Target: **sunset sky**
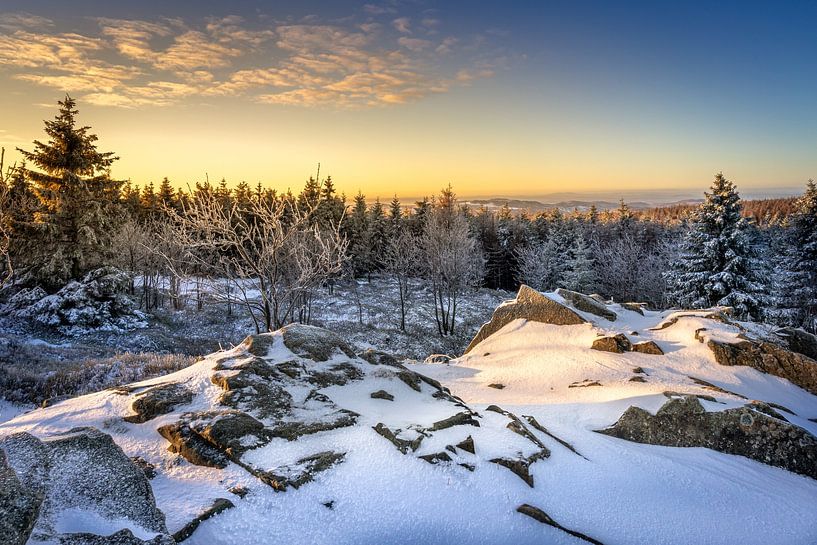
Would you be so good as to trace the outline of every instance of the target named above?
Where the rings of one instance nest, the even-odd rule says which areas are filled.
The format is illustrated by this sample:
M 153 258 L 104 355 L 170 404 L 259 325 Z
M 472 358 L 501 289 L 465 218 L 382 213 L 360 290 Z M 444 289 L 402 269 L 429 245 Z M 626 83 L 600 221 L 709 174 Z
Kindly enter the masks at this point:
M 718 170 L 744 189 L 802 188 L 806 178 L 817 177 L 817 2 L 426 2 L 422 1 L 360 2 L 143 1 L 139 2 L 4 0 L 0 5 L 0 141 L 13 161 L 20 156 L 8 150 L 43 137 L 42 120 L 54 116 L 57 101 L 67 92 L 79 101 L 80 120 L 100 135 L 100 148 L 121 155 L 112 173 L 140 184 L 166 176 L 179 186 L 209 178 L 299 188 L 319 162 L 343 192 L 385 197 L 431 194 L 450 181 L 461 196 L 534 196 L 567 191 L 674 189 L 704 190 Z

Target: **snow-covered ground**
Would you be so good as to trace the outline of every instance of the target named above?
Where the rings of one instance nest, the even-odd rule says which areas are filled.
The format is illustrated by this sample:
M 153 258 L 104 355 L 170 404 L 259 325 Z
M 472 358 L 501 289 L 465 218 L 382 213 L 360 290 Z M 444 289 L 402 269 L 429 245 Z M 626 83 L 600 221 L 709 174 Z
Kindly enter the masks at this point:
M 106 390 L 29 412 L 0 425 L 0 436 L 20 430 L 45 435 L 81 425 L 93 425 L 110 434 L 129 456 L 139 456 L 156 466 L 158 475 L 150 482 L 172 533 L 219 497 L 229 497 L 236 506 L 202 523 L 186 543 L 202 545 L 282 543 L 293 544 L 466 543 L 503 544 L 582 543 L 581 539 L 517 513 L 517 506 L 527 503 L 541 508 L 561 525 L 607 544 L 817 544 L 817 481 L 742 457 L 700 448 L 672 448 L 634 443 L 593 432 L 611 425 L 633 404 L 653 413 L 667 401 L 666 391 L 714 396 L 718 402 L 701 402 L 711 412 L 746 404 L 742 396 L 782 405 L 793 412 L 784 418 L 817 435 L 817 397 L 786 381 L 746 367 L 725 367 L 716 363 L 710 350 L 695 338 L 696 331 L 721 340 L 736 339 L 738 328 L 704 318 L 701 313 L 635 312 L 611 304 L 619 318 L 614 322 L 580 312 L 591 323 L 563 326 L 515 320 L 450 364 L 410 364 L 406 367 L 439 381 L 480 415 L 480 426 L 455 426 L 429 435 L 416 452 L 405 455 L 371 428 L 379 423 L 409 431 L 407 425 L 427 427 L 460 410 L 430 395 L 434 389 L 423 383 L 419 392 L 393 377 L 385 366 L 369 366 L 353 360 L 365 373 L 363 380 L 319 389 L 337 406 L 360 414 L 357 425 L 303 436 L 294 442 L 278 438 L 244 455 L 243 462 L 266 469 L 285 468 L 306 454 L 318 451 L 345 452 L 345 460 L 296 490 L 274 491 L 234 463 L 221 470 L 194 465 L 167 451 L 168 444 L 155 430 L 178 419 L 181 412 L 210 410 L 221 393 L 210 378 L 223 358 L 244 358 L 242 347 L 218 353 L 184 370 L 139 384 L 137 394 L 152 385 L 179 382 L 196 393 L 192 403 L 142 424 L 125 423 L 121 417 L 131 413 L 132 396 Z M 530 465 L 533 487 L 491 459 L 531 455 L 531 446 L 508 429 L 509 418 L 487 409 L 492 403 L 520 417 L 528 415 L 574 449 L 535 429 L 530 430 L 552 453 Z M 599 333 L 626 333 L 632 341 L 653 340 L 666 355 L 603 352 L 589 348 Z M 418 457 L 461 442 L 469 434 L 476 443 L 475 454 L 452 450 L 453 463 L 430 464 Z M 72 518 L 69 528 L 114 531 L 123 525 L 86 514 Z M 272 365 L 298 358 L 277 340 L 264 358 Z M 382 388 L 394 394 L 395 400 L 372 399 L 369 393 Z M 239 485 L 251 489 L 245 498 L 233 497 L 226 489 Z M 662 330 L 656 327 L 675 316 L 678 322 Z M 701 380 L 735 394 L 712 391 Z M 337 354 L 326 365 L 349 359 Z M 637 373 L 645 382 L 630 381 Z M 475 466 L 472 472 L 459 462 Z

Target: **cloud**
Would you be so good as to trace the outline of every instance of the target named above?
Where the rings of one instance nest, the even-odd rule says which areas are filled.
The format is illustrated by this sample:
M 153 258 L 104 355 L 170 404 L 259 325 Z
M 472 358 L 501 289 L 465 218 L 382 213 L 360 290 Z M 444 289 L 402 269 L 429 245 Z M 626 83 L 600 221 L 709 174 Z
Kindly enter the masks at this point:
M 407 34 L 411 33 L 410 24 L 410 19 L 406 17 L 400 17 L 392 21 L 393 26 L 398 32 Z
M 54 26 L 53 21 L 44 17 L 30 14 L 30 13 L 21 12 L 19 13 L 0 13 L 0 30 L 8 32 L 13 32 L 19 30 L 28 30 L 49 28 Z
M 495 66 L 488 62 L 473 38 L 435 37 L 443 22 L 426 16 L 416 28 L 423 38 L 413 36 L 409 17 L 394 17 L 396 3 L 364 6 L 365 13 L 390 16 L 391 25 L 346 16 L 327 23 L 314 17 L 283 23 L 258 17 L 250 23 L 238 16 L 210 18 L 197 22 L 165 18 L 150 20 L 98 18 L 98 31 L 85 34 L 63 32 L 51 21 L 26 14 L 0 14 L 0 29 L 14 28 L 0 35 L 0 75 L 26 84 L 44 86 L 78 94 L 77 98 L 99 106 L 126 108 L 169 105 L 196 98 L 235 97 L 260 103 L 309 107 L 358 108 L 408 103 L 493 75 Z

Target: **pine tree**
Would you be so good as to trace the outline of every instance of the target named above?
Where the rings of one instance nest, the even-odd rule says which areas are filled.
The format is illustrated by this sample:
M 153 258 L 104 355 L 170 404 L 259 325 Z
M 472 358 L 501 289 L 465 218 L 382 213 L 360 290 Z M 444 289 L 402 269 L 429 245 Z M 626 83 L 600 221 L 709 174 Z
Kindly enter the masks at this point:
M 817 332 L 817 186 L 813 180 L 809 180 L 804 194 L 797 202 L 796 213 L 791 217 L 788 237 L 789 255 L 785 261 L 788 271 L 786 279 L 787 305 L 792 311 L 792 323 L 813 332 Z
M 401 203 L 396 194 L 395 194 L 390 204 L 389 211 L 390 235 L 393 238 L 399 235 L 403 229 L 403 212 Z
M 685 236 L 679 258 L 667 275 L 669 298 L 675 304 L 695 308 L 704 308 L 717 305 L 733 307 L 736 317 L 760 319 L 761 309 L 759 294 L 762 288 L 757 275 L 756 253 L 751 243 L 749 225 L 741 216 L 740 197 L 733 183 L 717 174 L 710 193 L 705 193 L 705 200 L 695 212 L 689 229 Z
M 365 197 L 361 191 L 355 197 L 352 212 L 349 219 L 347 237 L 349 241 L 349 251 L 354 271 L 355 276 L 360 276 L 371 272 L 371 260 L 372 256 L 369 235 L 367 207 Z
M 157 200 L 160 206 L 168 208 L 177 208 L 176 193 L 168 178 L 164 177 L 161 182 L 157 196 Z
M 119 191 L 123 182 L 110 179 L 110 166 L 118 159 L 112 152 L 99 152 L 96 146 L 97 136 L 89 132 L 91 127 L 76 125 L 77 111 L 75 101 L 68 94 L 59 104 L 59 112 L 53 120 L 45 122 L 45 131 L 49 138 L 49 142 L 34 141 L 34 152 L 19 150 L 27 161 L 41 170 L 24 169 L 27 179 L 31 181 L 40 206 L 35 218 L 41 232 L 40 245 L 42 266 L 36 271 L 52 288 L 68 280 L 78 278 L 89 269 L 102 264 L 118 219 L 115 208 L 119 203 Z
M 369 209 L 368 227 L 369 235 L 367 236 L 370 246 L 370 251 L 373 258 L 372 263 L 373 267 L 379 266 L 383 256 L 384 256 L 388 239 L 388 219 L 386 218 L 383 206 L 378 197 L 375 202 Z

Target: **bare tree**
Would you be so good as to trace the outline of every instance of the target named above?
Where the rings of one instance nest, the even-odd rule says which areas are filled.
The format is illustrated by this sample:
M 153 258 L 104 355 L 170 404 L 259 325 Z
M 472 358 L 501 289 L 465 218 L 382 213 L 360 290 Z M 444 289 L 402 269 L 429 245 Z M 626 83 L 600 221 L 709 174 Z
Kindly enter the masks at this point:
M 481 280 L 484 267 L 484 261 L 481 250 L 475 238 L 471 235 L 467 219 L 460 213 L 455 210 L 453 204 L 448 207 L 434 209 L 427 220 L 421 240 L 422 247 L 425 255 L 426 275 L 431 282 L 434 299 L 436 322 L 440 336 L 453 335 L 455 328 L 458 299 L 466 290 L 475 287 Z
M 309 224 L 311 210 L 301 210 L 290 200 L 256 198 L 242 208 L 236 201 L 226 205 L 211 194 L 202 194 L 183 206 L 181 211 L 168 210 L 174 230 L 173 237 L 183 245 L 202 272 L 213 275 L 217 271 L 232 275 L 239 299 L 253 317 L 257 331 L 275 329 L 295 320 L 306 321 L 310 320 L 312 292 L 331 276 L 340 272 L 345 258 L 346 242 L 336 225 L 326 228 Z
M 400 305 L 400 327 L 402 331 L 406 331 L 406 316 L 411 296 L 410 287 L 410 280 L 423 272 L 422 257 L 419 238 L 406 230 L 391 238 L 387 243 L 382 261 L 386 272 L 392 277 L 398 290 Z

